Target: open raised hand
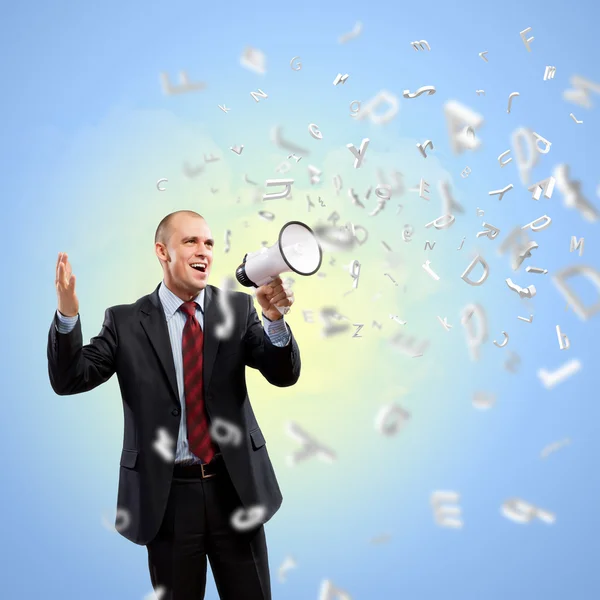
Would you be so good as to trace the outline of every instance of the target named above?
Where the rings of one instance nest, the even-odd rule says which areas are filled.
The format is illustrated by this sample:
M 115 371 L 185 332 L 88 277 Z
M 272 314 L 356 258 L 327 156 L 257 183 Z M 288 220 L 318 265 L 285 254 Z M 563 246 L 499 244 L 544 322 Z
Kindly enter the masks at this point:
M 74 275 L 66 253 L 61 252 L 58 256 L 56 271 L 56 286 L 58 302 L 58 309 L 61 314 L 65 316 L 76 316 L 79 312 L 79 302 L 75 290 L 76 277 Z

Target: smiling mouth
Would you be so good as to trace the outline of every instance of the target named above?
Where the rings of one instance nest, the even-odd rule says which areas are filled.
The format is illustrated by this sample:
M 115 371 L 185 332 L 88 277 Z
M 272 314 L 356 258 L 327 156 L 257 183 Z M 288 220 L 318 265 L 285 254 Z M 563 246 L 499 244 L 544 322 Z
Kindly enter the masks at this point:
M 191 269 L 195 271 L 195 273 L 200 274 L 206 274 L 206 266 L 203 271 L 199 268 L 195 268 L 190 266 Z

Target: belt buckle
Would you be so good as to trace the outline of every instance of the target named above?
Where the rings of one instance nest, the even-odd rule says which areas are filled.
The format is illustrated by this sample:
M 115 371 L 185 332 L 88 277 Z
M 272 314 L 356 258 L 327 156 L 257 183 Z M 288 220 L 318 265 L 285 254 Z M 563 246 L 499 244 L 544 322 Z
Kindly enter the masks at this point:
M 205 474 L 204 469 L 204 468 L 206 465 L 206 463 L 201 463 L 201 472 L 202 478 L 208 478 L 212 477 L 216 475 L 216 473 L 211 473 Z

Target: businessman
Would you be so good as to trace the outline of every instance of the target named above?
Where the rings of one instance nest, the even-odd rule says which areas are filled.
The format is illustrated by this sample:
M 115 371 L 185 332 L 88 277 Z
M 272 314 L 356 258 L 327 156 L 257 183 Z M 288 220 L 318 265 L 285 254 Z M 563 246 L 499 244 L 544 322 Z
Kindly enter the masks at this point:
M 277 307 L 289 310 L 294 301 L 293 292 L 284 288 L 280 278 L 257 288 L 255 296 L 262 310 L 262 326 L 250 295 L 241 291 L 225 292 L 207 283 L 213 262 L 214 240 L 205 218 L 192 211 L 178 211 L 165 216 L 155 232 L 155 251 L 163 271 L 163 279 L 154 291 L 133 303 L 108 307 L 100 333 L 84 346 L 74 276 L 66 253 L 59 253 L 56 270 L 58 306 L 50 329 L 47 349 L 50 384 L 57 395 L 79 394 L 93 389 L 117 374 L 124 410 L 124 433 L 117 502 L 117 531 L 133 542 L 147 547 L 151 581 L 159 600 L 200 600 L 204 599 L 208 558 L 221 600 L 272 600 L 264 525 L 281 506 L 282 496 L 265 444 L 265 440 L 250 403 L 245 380 L 245 366 L 257 369 L 274 386 L 289 387 L 299 379 L 301 364 L 299 348 L 291 330 Z M 226 321 L 224 305 L 231 311 L 228 335 L 219 334 L 219 325 Z

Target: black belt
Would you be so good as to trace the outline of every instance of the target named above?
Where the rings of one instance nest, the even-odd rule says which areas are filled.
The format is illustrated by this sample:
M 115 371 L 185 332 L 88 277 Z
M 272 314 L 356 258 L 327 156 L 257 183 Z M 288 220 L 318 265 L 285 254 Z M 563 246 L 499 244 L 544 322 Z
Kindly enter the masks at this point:
M 223 459 L 221 454 L 217 454 L 209 463 L 191 464 L 186 464 L 176 463 L 174 466 L 173 476 L 177 478 L 188 478 L 192 479 L 201 478 L 208 478 L 223 473 L 225 467 Z

